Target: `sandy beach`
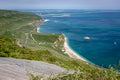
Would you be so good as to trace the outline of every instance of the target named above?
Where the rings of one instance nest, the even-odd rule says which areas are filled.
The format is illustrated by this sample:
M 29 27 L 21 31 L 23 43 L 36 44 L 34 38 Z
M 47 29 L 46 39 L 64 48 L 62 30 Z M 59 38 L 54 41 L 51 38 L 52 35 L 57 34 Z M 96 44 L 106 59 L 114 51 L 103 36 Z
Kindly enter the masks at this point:
M 64 45 L 65 53 L 69 55 L 70 57 L 75 59 L 79 59 L 83 61 L 87 61 L 86 62 L 88 61 L 86 60 L 82 57 L 79 55 L 68 46 L 70 45 L 68 45 L 66 36 L 63 34 L 65 38 Z M 37 27 L 37 32 L 40 33 L 40 30 L 39 32 L 40 28 L 41 27 Z M 46 19 L 46 21 L 44 19 L 44 22 L 49 21 Z
M 79 56 L 81 55 L 79 55 L 70 48 L 67 42 L 67 38 L 65 37 L 64 47 L 65 49 L 65 53 L 66 53 L 72 58 L 79 59 L 83 61 L 87 61 L 82 57 Z
M 40 27 L 37 27 L 37 33 L 39 33 Z

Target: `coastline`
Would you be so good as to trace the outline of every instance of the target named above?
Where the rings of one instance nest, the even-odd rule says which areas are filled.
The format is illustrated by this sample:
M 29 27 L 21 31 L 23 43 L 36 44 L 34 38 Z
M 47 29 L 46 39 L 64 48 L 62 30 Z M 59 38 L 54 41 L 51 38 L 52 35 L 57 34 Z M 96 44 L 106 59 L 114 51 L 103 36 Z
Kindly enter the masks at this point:
M 43 21 L 42 19 L 40 23 L 41 23 L 39 26 L 38 28 L 37 26 L 37 33 L 40 33 L 40 28 L 41 24 L 50 20 L 46 19 L 43 19 Z
M 63 35 L 65 39 L 63 46 L 64 45 L 65 52 L 68 56 L 72 58 L 81 60 L 87 62 L 88 62 L 88 61 L 79 55 L 74 51 L 72 50 L 68 44 L 67 38 L 63 33 Z M 37 33 L 40 33 L 40 27 L 41 26 L 37 27 Z M 43 22 L 45 22 L 44 20 Z
M 64 44 L 65 53 L 67 53 L 69 57 L 76 59 L 79 59 L 86 62 L 88 61 L 82 57 L 76 53 L 76 52 L 72 50 L 68 44 L 67 39 L 64 35 L 65 39 Z
M 37 33 L 41 32 L 40 31 L 39 32 L 40 28 L 41 27 L 37 27 Z

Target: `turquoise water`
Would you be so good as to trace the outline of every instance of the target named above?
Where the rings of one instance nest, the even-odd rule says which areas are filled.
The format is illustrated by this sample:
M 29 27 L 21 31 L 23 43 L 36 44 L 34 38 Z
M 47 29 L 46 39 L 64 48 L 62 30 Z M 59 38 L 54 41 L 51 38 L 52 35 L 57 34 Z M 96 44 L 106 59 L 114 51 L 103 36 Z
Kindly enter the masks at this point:
M 40 32 L 45 33 L 64 33 L 68 39 L 68 42 L 71 48 L 80 55 L 88 60 L 93 63 L 100 66 L 107 67 L 111 64 L 112 65 L 117 65 L 120 59 L 120 11 L 108 11 L 88 10 L 84 11 L 86 10 L 32 10 L 32 12 L 42 16 L 45 20 L 45 22 L 41 25 L 40 30 Z M 91 38 L 89 40 L 85 40 L 84 37 L 87 36 Z

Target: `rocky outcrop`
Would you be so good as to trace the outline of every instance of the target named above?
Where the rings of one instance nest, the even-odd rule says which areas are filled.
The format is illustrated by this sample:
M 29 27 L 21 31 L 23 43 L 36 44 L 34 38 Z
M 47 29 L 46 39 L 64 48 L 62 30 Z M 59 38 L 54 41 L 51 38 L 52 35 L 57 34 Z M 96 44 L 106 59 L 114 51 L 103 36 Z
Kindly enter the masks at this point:
M 63 44 L 65 40 L 64 35 L 62 33 L 61 36 L 60 34 L 58 38 L 54 43 L 54 47 L 64 46 L 63 45 Z
M 26 60 L 21 59 L 7 58 L 0 57 L 0 80 L 29 80 L 28 72 L 33 74 L 35 76 L 39 75 L 43 75 L 44 80 L 45 79 L 51 75 L 51 74 L 56 75 L 57 75 L 63 72 L 66 72 L 67 70 L 58 66 L 51 64 L 40 61 Z

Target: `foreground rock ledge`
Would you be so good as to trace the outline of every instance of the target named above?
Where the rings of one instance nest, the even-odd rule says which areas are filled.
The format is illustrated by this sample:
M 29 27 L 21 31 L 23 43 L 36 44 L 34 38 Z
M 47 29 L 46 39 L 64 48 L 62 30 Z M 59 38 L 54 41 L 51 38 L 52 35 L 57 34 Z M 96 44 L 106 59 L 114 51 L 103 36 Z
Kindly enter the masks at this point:
M 63 72 L 66 72 L 66 69 L 60 67 L 52 64 L 46 63 L 41 61 L 25 60 L 21 59 L 7 58 L 0 57 L 0 80 L 29 80 L 29 78 L 27 74 L 28 72 L 26 71 L 28 71 L 36 76 L 37 75 L 43 75 L 44 77 L 45 78 L 46 78 L 51 75 L 51 73 L 55 75 L 57 75 Z

